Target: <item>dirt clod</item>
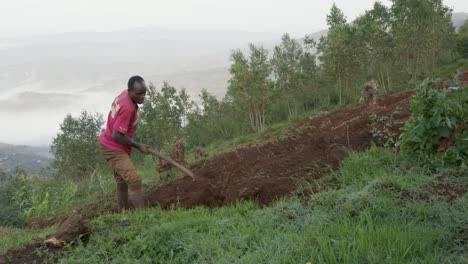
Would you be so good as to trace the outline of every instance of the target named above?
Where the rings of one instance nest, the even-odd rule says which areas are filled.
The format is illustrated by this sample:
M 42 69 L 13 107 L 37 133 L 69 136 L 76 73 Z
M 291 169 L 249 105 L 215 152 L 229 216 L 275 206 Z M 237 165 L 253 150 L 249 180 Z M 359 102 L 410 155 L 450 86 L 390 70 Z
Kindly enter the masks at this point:
M 183 139 L 180 140 L 174 139 L 173 144 L 171 155 L 170 154 L 171 159 L 178 163 L 182 165 L 185 163 L 185 140 Z M 160 163 L 156 166 L 156 170 L 160 173 L 170 170 L 173 166 L 168 162 L 160 158 L 158 158 Z
M 90 227 L 90 223 L 89 219 L 84 219 L 80 217 L 76 216 L 71 216 L 67 218 L 60 224 L 57 232 L 53 234 L 48 236 L 44 243 L 56 247 L 62 247 L 69 243 L 74 241 L 83 235 L 89 235 L 91 231 Z

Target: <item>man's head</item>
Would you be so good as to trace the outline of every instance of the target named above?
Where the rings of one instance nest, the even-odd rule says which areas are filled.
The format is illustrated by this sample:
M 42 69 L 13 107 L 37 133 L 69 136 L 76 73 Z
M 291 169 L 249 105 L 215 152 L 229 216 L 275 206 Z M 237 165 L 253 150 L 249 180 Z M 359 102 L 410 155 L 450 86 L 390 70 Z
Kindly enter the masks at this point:
M 146 94 L 147 87 L 143 78 L 139 76 L 133 76 L 129 79 L 128 84 L 128 93 L 130 97 L 134 103 L 141 104 L 144 102 L 144 98 Z

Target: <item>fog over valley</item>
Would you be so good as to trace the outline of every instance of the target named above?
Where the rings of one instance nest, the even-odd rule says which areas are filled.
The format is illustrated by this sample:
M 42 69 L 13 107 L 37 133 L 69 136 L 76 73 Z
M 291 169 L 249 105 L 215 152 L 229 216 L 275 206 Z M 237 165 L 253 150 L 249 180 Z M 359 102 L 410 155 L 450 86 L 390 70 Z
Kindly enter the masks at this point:
M 229 77 L 229 56 L 231 49 L 246 48 L 249 42 L 260 43 L 269 48 L 273 47 L 282 35 L 271 33 L 256 33 L 232 31 L 203 31 L 195 32 L 171 31 L 150 27 L 131 30 L 99 33 L 93 32 L 81 32 L 39 36 L 0 39 L 0 117 L 3 122 L 2 129 L 2 140 L 10 144 L 44 145 L 50 144 L 66 114 L 78 115 L 82 110 L 101 113 L 105 116 L 114 97 L 125 88 L 128 78 L 137 73 L 160 89 L 164 80 L 178 89 L 185 88 L 194 99 L 198 99 L 198 94 L 203 88 L 220 98 L 224 95 Z

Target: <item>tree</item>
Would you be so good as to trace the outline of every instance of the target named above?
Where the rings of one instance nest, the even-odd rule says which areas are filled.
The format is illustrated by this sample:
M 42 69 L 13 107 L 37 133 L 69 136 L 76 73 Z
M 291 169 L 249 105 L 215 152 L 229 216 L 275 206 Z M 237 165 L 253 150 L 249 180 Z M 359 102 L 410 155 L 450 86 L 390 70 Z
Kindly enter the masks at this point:
M 228 91 L 228 95 L 233 101 L 237 105 L 247 112 L 250 122 L 251 131 L 263 131 L 266 126 L 266 117 L 267 107 L 270 101 L 272 94 L 272 83 L 268 78 L 271 72 L 271 67 L 268 60 L 268 51 L 263 47 L 258 47 L 253 44 L 249 44 L 250 54 L 248 61 L 240 50 L 234 51 L 231 55 L 231 59 L 233 63 L 230 68 L 231 77 L 229 81 Z
M 463 58 L 468 58 L 468 20 L 465 20 L 464 24 L 460 27 L 457 36 L 457 51 L 462 57 Z
M 188 120 L 188 116 L 194 107 L 194 103 L 184 89 L 177 91 L 177 89 L 166 82 L 164 82 L 160 92 L 157 91 L 154 85 L 150 83 L 147 92 L 147 97 L 141 108 L 140 115 L 140 121 L 139 128 L 136 133 L 136 139 L 149 145 L 159 150 L 167 148 L 175 137 L 180 138 L 185 135 L 183 127 L 187 125 Z
M 104 122 L 102 115 L 98 114 L 93 114 L 83 111 L 76 119 L 68 114 L 60 125 L 60 131 L 54 139 L 50 149 L 54 159 L 50 166 L 56 169 L 57 175 L 76 179 L 87 174 L 100 163 L 105 162 L 99 153 L 99 147 L 98 136 L 102 130 Z
M 394 55 L 394 41 L 390 33 L 391 23 L 391 14 L 387 7 L 376 1 L 372 10 L 364 12 L 366 13 L 355 20 L 353 26 L 357 28 L 356 38 L 359 43 L 361 50 L 359 57 L 361 64 L 360 68 L 364 71 L 367 80 L 368 79 L 374 78 L 378 80 L 381 87 L 385 90 L 391 90 L 391 84 L 390 73 L 393 67 Z
M 444 6 L 442 0 L 392 0 L 393 4 L 391 8 L 392 17 L 391 28 L 391 33 L 395 41 L 397 56 L 397 60 L 407 73 L 414 77 L 423 74 L 427 74 L 434 70 L 436 64 L 444 53 L 449 53 L 454 42 L 454 29 L 451 20 L 452 9 Z
M 275 75 L 275 87 L 279 95 L 285 102 L 287 106 L 289 118 L 296 119 L 298 115 L 299 109 L 303 106 L 306 89 L 312 86 L 313 79 L 312 77 L 315 73 L 316 68 L 315 61 L 315 57 L 307 51 L 305 51 L 297 40 L 291 39 L 288 34 L 283 34 L 281 45 L 275 47 L 273 57 L 271 61 L 272 68 Z
M 210 94 L 207 90 L 203 89 L 200 95 L 201 103 L 201 107 L 195 106 L 188 116 L 188 122 L 184 129 L 185 133 L 187 136 L 187 144 L 189 148 L 191 147 L 210 144 L 213 140 L 229 138 L 245 130 L 244 119 L 242 118 L 242 114 L 227 97 L 221 100 Z
M 345 29 L 347 26 L 345 17 L 342 11 L 334 4 L 333 5 L 330 12 L 327 16 L 327 24 L 329 27 L 329 31 L 326 37 L 321 38 L 317 48 L 320 53 L 320 59 L 323 64 L 323 70 L 334 75 L 336 82 L 339 98 L 339 104 L 343 104 L 344 77 L 346 72 L 345 65 L 345 59 L 347 55 L 345 52 L 346 40 L 346 33 Z

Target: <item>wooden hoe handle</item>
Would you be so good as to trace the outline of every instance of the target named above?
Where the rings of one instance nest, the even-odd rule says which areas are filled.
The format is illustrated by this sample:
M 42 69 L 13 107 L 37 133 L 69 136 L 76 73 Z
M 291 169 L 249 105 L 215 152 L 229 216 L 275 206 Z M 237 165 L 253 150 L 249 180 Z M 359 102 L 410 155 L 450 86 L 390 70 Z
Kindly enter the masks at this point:
M 153 150 L 149 149 L 149 152 L 154 155 L 166 161 L 174 166 L 184 173 L 189 176 L 194 180 L 195 180 L 195 176 L 192 172 L 170 158 L 167 157 Z

